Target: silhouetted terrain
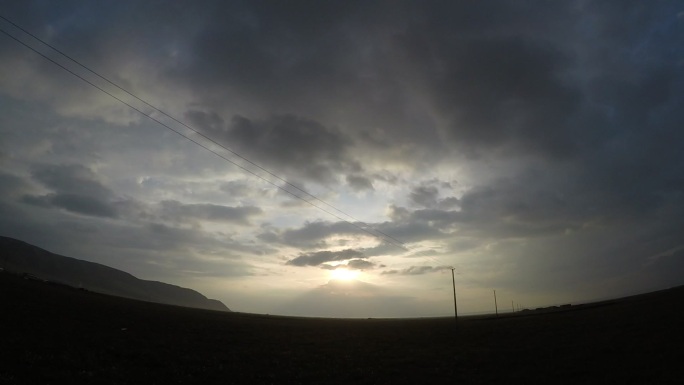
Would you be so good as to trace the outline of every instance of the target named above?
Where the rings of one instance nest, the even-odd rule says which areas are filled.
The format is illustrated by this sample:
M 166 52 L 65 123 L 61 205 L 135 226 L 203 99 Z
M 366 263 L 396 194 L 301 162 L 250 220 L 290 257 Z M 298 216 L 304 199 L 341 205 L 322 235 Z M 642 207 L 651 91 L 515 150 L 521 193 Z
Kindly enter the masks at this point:
M 3 332 L 0 354 L 0 384 L 291 384 L 393 384 L 554 383 L 570 384 L 589 383 L 654 384 L 681 383 L 681 353 L 683 344 L 684 288 L 675 289 L 554 312 L 530 312 L 516 316 L 467 318 L 456 322 L 451 318 L 368 320 L 321 319 L 267 316 L 193 309 L 143 302 L 108 296 L 0 272 L 0 298 L 3 308 L 0 327 Z
M 190 307 L 215 310 L 230 311 L 224 304 L 217 300 L 208 299 L 201 294 L 193 290 L 160 282 L 143 280 L 139 279 L 128 273 L 100 264 L 80 260 L 55 254 L 21 241 L 6 237 L 0 237 L 0 267 L 12 272 L 27 274 L 40 279 L 60 283 L 101 293 L 146 301 Z

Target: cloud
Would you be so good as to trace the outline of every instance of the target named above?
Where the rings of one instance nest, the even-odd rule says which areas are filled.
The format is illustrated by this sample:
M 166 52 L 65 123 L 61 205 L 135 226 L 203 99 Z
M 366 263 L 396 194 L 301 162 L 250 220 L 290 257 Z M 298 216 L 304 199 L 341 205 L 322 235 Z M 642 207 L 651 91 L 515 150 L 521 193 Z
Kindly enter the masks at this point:
M 380 274 L 387 275 L 421 275 L 426 274 L 448 270 L 451 270 L 451 266 L 412 266 L 406 269 L 398 270 L 392 270 L 384 271 Z
M 409 252 L 373 238 L 352 224 L 334 220 L 268 186 L 161 127 L 147 130 L 151 122 L 13 42 L 0 52 L 0 58 L 12 72 L 0 75 L 0 204 L 1 231 L 65 249 L 70 239 L 80 256 L 99 256 L 115 264 L 123 260 L 144 272 L 183 270 L 200 276 L 209 271 L 274 277 L 289 269 L 303 276 L 316 270 L 283 266 L 282 254 L 304 264 L 341 256 L 318 254 L 321 250 L 353 249 L 368 256 L 330 261 L 362 267 L 379 258 L 390 267 L 370 270 L 408 274 L 407 257 L 421 270 L 417 259 L 438 255 L 444 265 L 463 259 L 474 272 L 511 287 L 548 293 L 564 286 L 570 292 L 584 281 L 604 282 L 611 277 L 637 277 L 642 272 L 674 283 L 675 260 L 665 259 L 643 271 L 643 260 L 680 245 L 684 214 L 683 91 L 680 9 L 667 2 L 646 6 L 621 2 L 522 2 L 498 0 L 486 2 L 325 2 L 312 11 L 309 4 L 211 1 L 168 5 L 162 13 L 153 3 L 129 1 L 100 4 L 10 2 L 5 16 L 165 110 L 179 113 L 190 125 L 296 185 L 308 187 L 319 196 L 407 244 Z
M 115 220 L 103 220 L 98 215 L 79 216 L 69 215 L 61 211 L 50 211 L 37 209 L 29 205 L 11 205 L 0 202 L 0 234 L 20 239 L 60 254 L 105 264 L 131 273 L 142 278 L 157 279 L 162 274 L 167 282 L 176 282 L 190 275 L 213 276 L 242 276 L 252 274 L 251 266 L 239 257 L 246 255 L 262 254 L 265 248 L 255 245 L 251 245 L 226 235 L 217 237 L 196 227 L 185 228 L 147 221 L 131 221 L 122 216 Z
M 363 176 L 357 175 L 347 175 L 346 179 L 347 183 L 353 190 L 358 192 L 366 190 L 374 190 L 373 185 L 370 179 Z
M 113 192 L 99 181 L 97 175 L 86 166 L 65 164 L 67 165 L 44 165 L 34 168 L 31 175 L 35 180 L 56 192 L 43 195 L 24 194 L 20 202 L 40 207 L 47 208 L 55 207 L 78 214 L 101 217 L 114 218 L 118 216 L 116 198 Z
M 346 264 L 342 264 L 332 265 L 324 263 L 320 265 L 321 268 L 327 270 L 345 269 L 358 270 L 367 270 L 374 269 L 377 265 L 367 260 L 359 259 L 351 259 Z
M 232 197 L 241 197 L 248 196 L 251 190 L 246 182 L 232 181 L 223 183 L 220 187 L 220 190 L 228 194 Z
M 300 266 L 317 266 L 326 262 L 341 261 L 358 258 L 365 258 L 364 254 L 358 251 L 350 249 L 344 249 L 346 250 L 334 251 L 321 251 L 301 254 L 297 257 L 287 261 L 287 265 Z
M 410 194 L 410 198 L 413 203 L 419 206 L 428 207 L 432 207 L 436 205 L 439 191 L 435 186 L 417 186 Z
M 573 136 L 569 135 L 567 120 L 579 107 L 579 92 L 563 82 L 562 78 L 569 62 L 560 52 L 551 47 L 518 38 L 482 38 L 460 44 L 446 44 L 438 46 L 447 69 L 444 74 L 436 79 L 432 89 L 435 104 L 452 122 L 445 130 L 445 134 L 460 148 L 484 148 L 508 145 L 519 146 L 521 150 L 540 151 L 544 157 L 565 156 L 577 152 Z M 502 69 L 501 63 L 507 63 Z
M 166 221 L 179 222 L 186 220 L 202 220 L 220 222 L 225 222 L 243 225 L 250 225 L 249 218 L 264 213 L 260 208 L 252 206 L 247 206 L 235 207 L 212 204 L 185 204 L 178 201 L 168 200 L 160 202 L 159 217 Z
M 303 178 L 325 184 L 336 182 L 336 173 L 347 171 L 361 171 L 361 166 L 347 155 L 347 149 L 352 143 L 348 137 L 339 131 L 325 126 L 313 120 L 293 115 L 275 115 L 265 119 L 249 119 L 238 115 L 234 116 L 229 124 L 224 124 L 218 114 L 192 110 L 186 114 L 192 123 L 203 130 L 208 136 L 225 144 L 243 156 L 269 169 L 291 178 Z
M 68 164 L 63 164 L 59 165 L 45 165 L 36 167 L 32 173 L 32 177 L 47 187 L 61 193 L 67 193 L 100 198 L 108 198 L 113 195 L 112 191 L 101 183 L 98 179 L 97 175 L 90 169 L 82 165 Z
M 22 202 L 28 204 L 40 207 L 48 208 L 53 207 L 61 208 L 71 212 L 86 215 L 114 218 L 118 216 L 117 211 L 110 203 L 94 197 L 67 193 L 65 194 L 47 194 L 42 196 L 26 195 L 22 196 Z
M 18 176 L 0 171 L 0 197 L 8 198 L 17 196 L 22 194 L 30 189 L 30 185 L 22 178 Z
M 437 239 L 456 232 L 462 235 L 499 238 L 541 237 L 564 233 L 598 221 L 605 223 L 614 223 L 649 214 L 663 202 L 659 202 L 664 196 L 650 196 L 654 185 L 648 186 L 649 195 L 640 195 L 640 186 L 631 186 L 625 178 L 624 191 L 616 191 L 614 183 L 604 185 L 607 179 L 622 178 L 622 174 L 603 171 L 604 165 L 583 169 L 578 173 L 576 169 L 571 169 L 559 174 L 550 173 L 540 168 L 530 167 L 524 172 L 517 174 L 516 178 L 499 177 L 481 186 L 475 186 L 465 190 L 460 198 L 453 197 L 441 199 L 436 188 L 417 187 L 413 189 L 409 198 L 418 208 L 411 208 L 392 205 L 388 208 L 388 215 L 393 221 L 382 225 L 383 230 L 405 240 L 413 240 L 418 233 L 424 239 Z M 588 184 L 582 180 L 589 177 L 595 179 L 592 190 L 583 189 Z M 644 172 L 643 179 L 648 181 L 648 177 Z
M 351 237 L 349 238 L 367 235 L 361 229 L 349 223 L 340 221 L 338 222 L 314 221 L 316 222 L 307 222 L 299 228 L 289 228 L 277 233 L 269 232 L 260 236 L 262 240 L 276 241 L 291 246 L 303 248 L 323 248 L 328 246 L 330 238 L 334 236 Z
M 375 266 L 375 264 L 369 261 L 361 259 L 354 259 L 352 260 L 351 260 L 346 264 L 347 268 L 355 270 L 364 270 L 373 269 Z

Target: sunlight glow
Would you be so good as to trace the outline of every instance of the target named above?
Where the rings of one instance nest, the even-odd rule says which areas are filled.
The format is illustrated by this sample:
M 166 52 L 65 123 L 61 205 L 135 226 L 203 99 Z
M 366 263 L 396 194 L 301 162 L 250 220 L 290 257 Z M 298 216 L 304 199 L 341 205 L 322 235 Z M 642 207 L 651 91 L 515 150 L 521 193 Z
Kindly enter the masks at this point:
M 331 270 L 330 273 L 330 277 L 331 279 L 347 281 L 353 280 L 357 278 L 359 274 L 359 271 L 346 269 L 347 268 L 337 268 L 339 269 Z

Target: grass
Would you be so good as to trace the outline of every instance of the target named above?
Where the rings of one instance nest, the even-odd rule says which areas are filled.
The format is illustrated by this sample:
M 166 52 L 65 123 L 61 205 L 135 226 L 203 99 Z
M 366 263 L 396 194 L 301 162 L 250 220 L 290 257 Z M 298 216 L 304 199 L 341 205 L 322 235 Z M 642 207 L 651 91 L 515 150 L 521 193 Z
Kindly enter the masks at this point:
M 684 342 L 681 326 L 684 313 L 684 289 L 680 288 L 652 294 L 560 311 L 494 318 L 488 317 L 462 319 L 457 323 L 451 318 L 368 320 L 314 319 L 215 312 L 154 304 L 106 296 L 58 285 L 30 280 L 4 273 L 0 275 L 0 296 L 3 308 L 0 325 L 4 334 L 0 354 L 0 384 L 98 383 L 103 384 L 242 384 L 342 384 L 491 383 L 505 381 L 509 383 L 680 383 L 680 353 Z

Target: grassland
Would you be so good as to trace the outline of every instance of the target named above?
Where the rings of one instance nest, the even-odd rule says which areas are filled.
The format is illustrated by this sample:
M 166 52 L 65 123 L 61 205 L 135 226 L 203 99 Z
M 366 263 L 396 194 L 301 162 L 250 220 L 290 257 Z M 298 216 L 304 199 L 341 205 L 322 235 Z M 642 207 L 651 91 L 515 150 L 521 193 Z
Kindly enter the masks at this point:
M 2 345 L 0 352 L 0 384 L 355 384 L 594 383 L 627 383 L 646 384 L 681 383 L 682 353 L 684 345 L 684 289 L 680 288 L 619 300 L 557 311 L 495 318 L 489 317 L 462 319 L 457 323 L 448 318 L 416 319 L 311 319 L 196 310 L 117 298 L 1 273 L 0 284 Z

